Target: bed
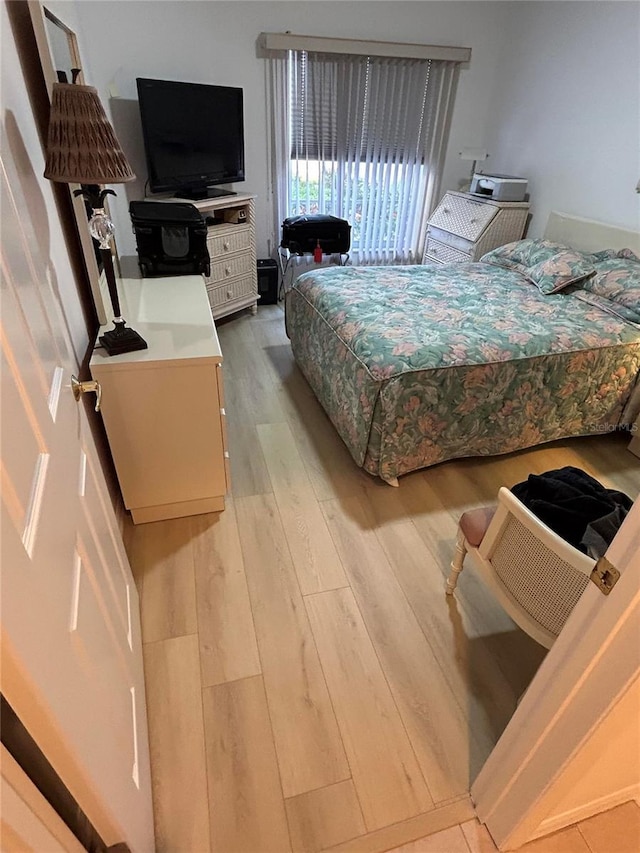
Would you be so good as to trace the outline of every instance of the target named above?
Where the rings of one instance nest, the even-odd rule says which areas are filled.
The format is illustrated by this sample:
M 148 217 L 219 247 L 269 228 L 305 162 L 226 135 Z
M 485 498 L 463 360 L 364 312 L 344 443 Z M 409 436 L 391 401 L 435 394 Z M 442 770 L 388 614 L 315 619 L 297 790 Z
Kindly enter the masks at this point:
M 402 474 L 455 458 L 501 454 L 561 438 L 607 432 L 632 423 L 638 415 L 640 359 L 640 303 L 637 290 L 624 293 L 620 303 L 610 287 L 600 291 L 586 282 L 601 281 L 600 273 L 580 278 L 580 257 L 590 266 L 594 249 L 610 248 L 597 263 L 614 270 L 604 282 L 622 282 L 618 270 L 634 256 L 616 251 L 627 247 L 639 251 L 640 237 L 635 233 L 552 213 L 544 241 L 520 241 L 537 244 L 527 248 L 529 261 L 543 257 L 541 246 L 567 243 L 577 250 L 578 261 L 534 266 L 564 272 L 562 287 L 554 291 L 558 278 L 553 274 L 531 277 L 532 265 L 513 264 L 509 251 L 487 262 L 433 266 L 363 267 L 331 267 L 302 274 L 285 296 L 286 325 L 295 360 L 359 467 L 395 486 Z

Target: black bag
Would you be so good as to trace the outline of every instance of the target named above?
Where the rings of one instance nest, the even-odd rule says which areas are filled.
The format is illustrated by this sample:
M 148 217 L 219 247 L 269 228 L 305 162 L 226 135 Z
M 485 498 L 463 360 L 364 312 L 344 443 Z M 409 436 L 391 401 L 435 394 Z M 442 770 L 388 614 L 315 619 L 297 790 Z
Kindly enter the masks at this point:
M 207 246 L 207 226 L 203 217 L 194 205 L 182 202 L 132 201 L 129 208 L 136 241 L 140 271 L 144 277 L 186 274 L 210 275 L 210 261 Z
M 288 249 L 293 254 L 313 253 L 319 243 L 323 254 L 344 254 L 349 251 L 351 226 L 347 221 L 332 215 L 318 214 L 302 215 L 286 218 L 282 224 L 282 232 L 281 247 Z

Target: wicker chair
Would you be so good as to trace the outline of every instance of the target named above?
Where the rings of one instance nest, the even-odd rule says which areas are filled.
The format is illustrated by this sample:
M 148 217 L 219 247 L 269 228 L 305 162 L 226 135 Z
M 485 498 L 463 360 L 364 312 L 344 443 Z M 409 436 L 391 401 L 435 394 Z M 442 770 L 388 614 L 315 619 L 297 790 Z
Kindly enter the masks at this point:
M 547 648 L 552 646 L 564 624 L 588 583 L 595 561 L 576 549 L 552 531 L 532 513 L 505 487 L 499 490 L 497 507 L 487 507 L 464 513 L 460 520 L 455 554 L 446 588 L 447 595 L 453 595 L 467 552 L 471 553 L 484 581 L 515 623 L 538 642 Z

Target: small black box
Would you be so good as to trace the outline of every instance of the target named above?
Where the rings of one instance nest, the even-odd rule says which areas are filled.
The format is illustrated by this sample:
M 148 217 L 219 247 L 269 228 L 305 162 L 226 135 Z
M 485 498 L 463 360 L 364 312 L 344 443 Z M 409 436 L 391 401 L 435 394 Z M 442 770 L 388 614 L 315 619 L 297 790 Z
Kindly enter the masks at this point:
M 275 260 L 269 259 L 257 259 L 257 272 L 258 292 L 260 296 L 259 305 L 272 304 L 277 304 L 278 300 L 278 266 Z

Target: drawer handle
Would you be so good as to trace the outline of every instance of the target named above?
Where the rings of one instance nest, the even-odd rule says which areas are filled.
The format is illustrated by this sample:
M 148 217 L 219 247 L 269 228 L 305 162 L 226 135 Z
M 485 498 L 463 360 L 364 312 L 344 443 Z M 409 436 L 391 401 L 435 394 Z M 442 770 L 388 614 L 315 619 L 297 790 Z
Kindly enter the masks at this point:
M 231 274 L 231 271 L 229 267 L 225 267 L 225 275 L 228 276 Z
M 439 254 L 438 253 L 438 249 L 436 247 L 432 247 L 431 249 L 431 253 L 435 255 Z
M 223 248 L 225 251 L 229 251 L 230 247 L 230 245 L 228 241 L 225 241 L 223 244 Z
M 231 298 L 233 294 L 232 290 L 228 290 L 227 293 L 227 298 Z
M 477 222 L 477 218 L 471 218 L 470 221 L 471 224 L 475 224 Z
M 443 208 L 443 212 L 444 214 L 448 214 L 450 213 L 450 209 L 446 208 Z

